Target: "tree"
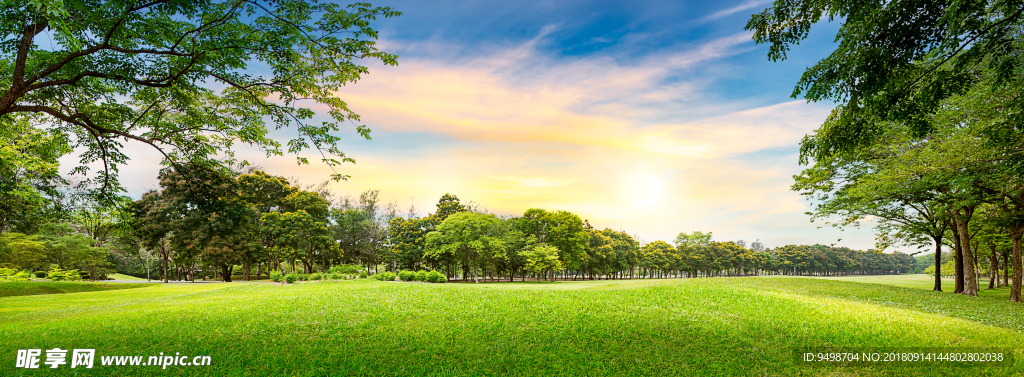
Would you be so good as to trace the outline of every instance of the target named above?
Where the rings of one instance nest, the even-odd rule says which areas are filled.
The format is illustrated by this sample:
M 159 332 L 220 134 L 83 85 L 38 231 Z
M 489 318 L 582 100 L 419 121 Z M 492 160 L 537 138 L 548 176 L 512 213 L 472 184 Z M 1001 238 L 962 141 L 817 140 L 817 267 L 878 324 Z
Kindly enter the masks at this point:
M 525 261 L 521 253 L 533 248 L 537 242 L 536 236 L 526 234 L 515 224 L 522 218 L 511 218 L 503 221 L 503 231 L 507 257 L 505 265 L 509 273 L 509 280 L 514 282 L 514 274 L 525 267 Z M 522 279 L 525 280 L 525 273 Z
M 707 246 L 711 244 L 712 240 L 712 232 L 703 233 L 699 231 L 695 231 L 689 234 L 682 231 L 675 239 L 673 243 L 677 246 Z
M 63 182 L 58 170 L 59 165 L 58 158 L 70 152 L 65 140 L 56 135 L 49 135 L 31 126 L 27 119 L 5 119 L 0 116 L 0 232 L 9 231 L 33 232 L 37 226 L 50 221 L 59 221 L 64 209 L 54 205 L 53 197 L 61 195 L 57 186 Z
M 330 231 L 343 253 L 343 258 L 345 263 L 354 263 L 358 261 L 364 247 L 364 241 L 369 238 L 365 234 L 367 230 L 363 225 L 368 219 L 365 213 L 355 208 L 343 209 L 335 208 L 330 211 L 331 222 Z
M 69 225 L 65 223 L 49 223 L 41 225 L 36 236 L 38 240 L 44 243 L 46 250 L 46 258 L 49 262 L 57 264 L 59 268 L 66 269 L 70 264 L 78 250 L 90 246 L 92 240 L 87 236 L 76 233 L 74 229 Z
M 425 255 L 432 256 L 448 255 L 453 256 L 467 267 L 475 283 L 478 283 L 477 269 L 489 265 L 493 267 L 498 260 L 504 260 L 506 249 L 503 240 L 501 220 L 493 215 L 468 212 L 459 212 L 449 216 L 437 226 L 435 230 L 426 235 L 428 249 Z
M 524 260 L 526 269 L 536 274 L 538 281 L 541 279 L 541 276 L 553 271 L 564 268 L 559 258 L 559 252 L 556 246 L 543 244 L 539 244 L 520 253 Z
M 346 7 L 336 4 L 297 0 L 152 1 L 70 0 L 43 2 L 5 2 L 0 20 L 6 26 L 2 42 L 6 56 L 0 62 L 6 68 L 0 79 L 0 122 L 7 125 L 13 119 L 36 118 L 51 125 L 48 130 L 81 151 L 81 173 L 93 162 L 104 166 L 95 179 L 107 197 L 119 189 L 117 167 L 129 161 L 122 149 L 122 141 L 135 141 L 155 147 L 172 165 L 189 164 L 197 167 L 223 169 L 219 157 L 231 157 L 233 144 L 252 145 L 273 156 L 316 149 L 330 167 L 351 160 L 337 146 L 342 123 L 360 119 L 337 94 L 344 85 L 357 81 L 368 69 L 357 63 L 370 59 L 395 66 L 396 56 L 376 49 L 377 33 L 369 24 L 378 17 L 394 17 L 401 14 L 391 8 L 357 4 Z M 283 146 L 268 136 L 268 122 L 275 128 L 294 126 L 300 135 Z M 310 122 L 315 112 L 301 103 L 310 100 L 326 107 L 330 120 L 317 125 Z M 362 136 L 369 139 L 369 129 L 362 125 L 355 127 Z M 48 33 L 57 43 L 42 43 L 37 40 Z M 253 74 L 254 66 L 268 67 L 262 74 Z
M 654 271 L 663 272 L 677 268 L 681 261 L 673 246 L 663 241 L 658 240 L 648 244 L 641 248 L 641 252 L 643 256 L 643 265 L 653 273 Z
M 639 244 L 634 238 L 624 231 L 615 231 L 607 228 L 601 231 L 602 234 L 612 239 L 612 247 L 616 256 L 614 263 L 614 270 L 619 271 L 629 270 L 631 279 L 634 267 L 638 266 L 640 258 L 639 251 Z
M 609 274 L 613 271 L 616 266 L 617 256 L 614 248 L 612 244 L 613 240 L 609 237 L 594 229 L 588 227 L 589 241 L 586 249 L 587 257 L 581 269 L 590 273 L 592 280 L 594 274 L 602 275 Z
M 399 265 L 403 268 L 413 270 L 419 269 L 421 263 L 426 249 L 426 234 L 434 230 L 436 226 L 437 220 L 436 216 L 431 215 L 425 218 L 413 218 L 407 219 L 400 217 L 393 218 L 390 222 L 388 227 L 390 243 L 393 255 L 397 260 Z
M 35 237 L 21 233 L 2 233 L 0 236 L 0 268 L 31 269 L 38 267 L 39 261 L 43 259 L 45 255 L 45 244 Z
M 1019 46 L 1024 8 L 1016 1 L 991 0 L 951 3 L 935 1 L 899 0 L 895 1 L 777 0 L 771 7 L 751 17 L 746 26 L 757 43 L 770 43 L 768 58 L 773 61 L 785 59 L 789 48 L 807 37 L 812 25 L 823 19 L 838 20 L 842 24 L 836 36 L 837 48 L 830 55 L 805 71 L 793 92 L 794 97 L 802 94 L 808 101 L 833 101 L 839 104 L 813 138 L 805 138 L 801 144 L 801 160 L 825 158 L 874 144 L 891 125 L 904 125 L 919 136 L 925 135 L 935 125 L 928 118 L 942 107 L 945 99 L 974 90 L 1003 87 L 1012 79 L 1019 77 L 1024 61 L 1019 58 Z M 981 65 L 988 65 L 994 74 L 994 80 L 984 83 L 974 70 Z M 1020 116 L 1000 121 L 1004 129 L 1020 128 L 1023 120 Z M 1020 112 L 1024 103 L 1019 97 L 1007 104 L 1007 111 Z M 1011 150 L 1020 144 L 1004 143 Z
M 134 235 L 146 249 L 157 254 L 160 260 L 161 276 L 165 283 L 169 282 L 168 268 L 175 254 L 168 242 L 178 216 L 170 201 L 157 191 L 149 191 L 131 206 L 133 214 L 131 227 Z
M 586 246 L 590 239 L 589 235 L 584 229 L 584 223 L 577 215 L 566 211 L 555 211 L 551 212 L 541 209 L 528 209 L 516 224 L 523 233 L 535 236 L 538 242 L 554 246 L 558 249 L 559 259 L 566 268 L 574 270 L 578 269 L 586 257 Z
M 240 198 L 254 209 L 252 213 L 253 217 L 250 222 L 255 227 L 252 231 L 255 241 L 250 253 L 244 256 L 242 266 L 244 279 L 249 281 L 252 262 L 257 264 L 257 275 L 262 273 L 261 267 L 264 262 L 268 263 L 268 270 L 271 270 L 270 263 L 275 262 L 269 254 L 278 241 L 272 230 L 267 228 L 268 224 L 264 216 L 272 213 L 276 214 L 285 210 L 286 199 L 299 190 L 289 185 L 288 181 L 281 177 L 273 176 L 254 168 L 250 173 L 239 175 L 237 179 L 237 187 Z
M 239 195 L 246 201 L 255 206 L 259 214 L 280 210 L 284 205 L 286 197 L 299 190 L 289 185 L 288 181 L 281 177 L 273 176 L 255 168 L 250 174 L 242 174 L 238 178 Z
M 105 274 L 110 266 L 109 260 L 109 250 L 105 247 L 100 247 L 88 246 L 78 250 L 75 259 L 76 264 L 82 269 L 90 273 L 89 277 L 90 281 L 95 281 Z
M 313 270 L 313 261 L 320 260 L 323 271 L 327 271 L 326 257 L 336 245 L 330 235 L 327 225 L 301 209 L 294 212 L 274 213 L 264 214 L 262 223 L 265 233 L 275 240 L 271 248 L 274 256 L 272 260 L 280 260 L 292 262 L 298 259 L 303 261 L 307 274 Z
M 450 215 L 461 212 L 467 212 L 468 210 L 465 206 L 461 204 L 457 196 L 447 193 L 441 197 L 436 205 L 437 210 L 435 216 L 442 222 Z

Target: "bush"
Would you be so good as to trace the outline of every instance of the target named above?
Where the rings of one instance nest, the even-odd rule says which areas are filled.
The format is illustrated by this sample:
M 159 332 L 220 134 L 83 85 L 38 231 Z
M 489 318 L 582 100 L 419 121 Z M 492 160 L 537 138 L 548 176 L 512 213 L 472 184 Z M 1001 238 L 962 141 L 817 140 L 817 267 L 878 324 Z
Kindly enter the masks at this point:
M 291 273 L 286 275 L 285 276 L 285 281 L 289 284 L 294 284 L 298 277 L 297 274 L 293 273 Z
M 403 270 L 399 272 L 398 276 L 401 281 L 412 281 L 415 275 L 415 273 L 411 271 L 405 270 Z
M 342 274 L 338 273 L 331 273 L 330 275 L 330 279 L 333 280 L 342 280 L 343 276 Z
M 300 281 L 307 281 L 309 276 L 308 274 L 297 274 L 297 279 Z
M 35 272 L 34 273 L 36 278 L 44 278 L 47 276 L 47 272 L 43 271 L 37 271 Z
M 11 268 L 0 268 L 0 281 L 29 281 L 32 275 L 32 274 L 26 271 L 19 271 L 15 269 Z
M 444 274 L 441 273 L 437 271 L 432 271 L 428 273 L 427 272 L 426 281 L 433 283 L 442 283 L 447 282 L 447 279 Z
M 283 275 L 280 271 L 274 270 L 272 271 L 271 271 L 269 275 L 271 280 L 275 282 L 281 282 L 283 279 Z
M 322 276 L 321 273 L 313 273 L 308 276 L 308 280 L 313 281 L 317 281 L 321 280 Z
M 46 278 L 55 281 L 74 281 L 81 280 L 82 276 L 79 274 L 78 270 L 62 270 L 54 264 L 51 270 L 47 274 Z
M 368 277 L 367 272 L 365 271 L 360 271 L 358 276 L 360 277 L 358 278 L 364 279 Z
M 396 276 L 397 275 L 392 272 L 386 272 L 379 274 L 383 276 L 381 276 L 381 280 L 386 281 L 394 281 L 396 280 Z
M 420 281 L 427 281 L 427 275 L 428 275 L 427 271 L 423 270 L 418 270 L 420 271 L 416 272 L 415 280 Z

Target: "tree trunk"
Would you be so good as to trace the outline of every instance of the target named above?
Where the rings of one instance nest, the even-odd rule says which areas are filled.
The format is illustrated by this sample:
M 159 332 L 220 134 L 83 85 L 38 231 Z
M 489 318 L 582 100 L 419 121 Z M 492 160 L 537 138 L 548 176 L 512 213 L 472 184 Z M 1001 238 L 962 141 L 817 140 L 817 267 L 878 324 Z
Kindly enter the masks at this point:
M 970 296 L 976 296 L 979 289 L 978 279 L 976 267 L 976 259 L 970 243 L 969 222 L 974 211 L 974 206 L 967 206 L 962 207 L 963 213 L 957 212 L 953 214 L 961 241 L 961 247 L 963 254 L 964 287 L 962 294 Z
M 954 234 L 954 254 L 953 256 L 955 264 L 954 276 L 955 284 L 954 293 L 962 293 L 964 290 L 963 262 L 962 245 L 961 239 L 956 225 L 954 224 L 950 227 Z
M 1004 250 L 1003 255 L 1003 286 L 1009 286 L 1009 265 L 1010 267 L 1009 260 L 1009 252 Z
M 1010 302 L 1021 302 L 1022 267 L 1022 235 L 1024 235 L 1024 223 L 1009 226 L 1008 228 L 1012 242 L 1013 266 L 1013 282 L 1011 287 Z
M 475 266 L 470 265 L 469 267 L 474 283 L 478 284 L 479 283 Z
M 233 266 L 229 264 L 224 264 L 222 265 L 221 266 L 221 272 L 222 278 L 224 282 L 232 282 L 231 277 Z
M 932 236 L 936 246 L 934 261 L 935 259 L 935 271 L 934 286 L 932 290 L 942 292 L 941 271 L 941 244 L 942 236 Z
M 992 289 L 995 288 L 996 282 L 998 279 L 998 258 L 996 255 L 994 246 L 992 246 L 991 254 L 989 260 L 990 260 L 989 281 L 988 289 Z
M 169 281 L 168 266 L 169 262 L 166 253 L 162 253 L 161 260 L 161 270 L 163 279 L 165 283 L 168 283 Z

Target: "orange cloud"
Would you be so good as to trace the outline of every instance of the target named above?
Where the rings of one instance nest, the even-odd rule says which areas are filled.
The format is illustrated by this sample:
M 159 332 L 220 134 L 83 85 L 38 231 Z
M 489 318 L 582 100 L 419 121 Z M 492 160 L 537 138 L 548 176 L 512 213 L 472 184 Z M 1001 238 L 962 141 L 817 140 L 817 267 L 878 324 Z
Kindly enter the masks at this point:
M 814 243 L 835 240 L 835 233 L 816 231 L 803 214 L 808 207 L 800 196 L 790 191 L 791 175 L 797 172 L 795 151 L 800 138 L 817 127 L 830 109 L 797 101 L 743 110 L 738 104 L 702 102 L 702 89 L 712 78 L 664 81 L 669 77 L 748 48 L 750 34 L 737 34 L 682 51 L 653 56 L 634 64 L 620 64 L 605 56 L 554 61 L 536 52 L 536 41 L 471 58 L 453 61 L 427 58 L 403 60 L 399 67 L 376 68 L 360 82 L 339 93 L 377 134 L 442 136 L 452 141 L 439 145 L 422 144 L 413 152 L 374 141 L 374 153 L 353 155 L 359 162 L 341 169 L 353 179 L 335 185 L 336 190 L 356 194 L 371 187 L 405 206 L 413 204 L 423 216 L 444 192 L 485 204 L 490 211 L 515 216 L 532 207 L 571 210 L 597 226 L 624 229 L 648 239 L 671 240 L 679 231 L 710 230 L 722 239 L 759 238 L 774 246 L 792 242 Z M 319 165 L 295 167 L 289 158 L 260 163 L 277 174 L 321 181 L 329 173 Z M 678 116 L 679 110 L 718 114 L 693 120 Z

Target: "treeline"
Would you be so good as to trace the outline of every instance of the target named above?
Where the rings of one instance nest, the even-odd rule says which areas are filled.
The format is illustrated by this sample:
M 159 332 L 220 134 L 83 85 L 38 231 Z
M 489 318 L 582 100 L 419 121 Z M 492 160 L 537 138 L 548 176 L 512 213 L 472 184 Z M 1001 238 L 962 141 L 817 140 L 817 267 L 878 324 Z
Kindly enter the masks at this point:
M 360 265 L 368 273 L 432 270 L 441 272 L 447 279 L 482 281 L 541 279 L 605 279 L 734 276 L 765 274 L 821 275 L 905 273 L 914 267 L 913 259 L 902 253 L 886 254 L 817 245 L 791 245 L 770 249 L 756 241 L 748 247 L 744 241 L 715 242 L 709 233 L 681 233 L 672 243 L 658 241 L 642 244 L 626 231 L 596 228 L 572 212 L 529 209 L 522 216 L 498 217 L 472 203 L 464 204 L 454 195 L 446 194 L 439 199 L 434 212 L 419 218 L 413 209 L 401 215 L 395 203 L 381 203 L 375 190 L 364 192 L 358 198 L 338 197 L 321 185 L 301 187 L 285 179 L 257 170 L 219 174 L 182 167 L 162 170 L 159 190 L 148 191 L 138 200 L 123 200 L 102 210 L 90 209 L 93 226 L 86 227 L 80 217 L 36 225 L 34 234 L 6 232 L 0 240 L 0 261 L 4 266 L 39 271 L 54 265 L 63 268 L 88 268 L 97 278 L 112 270 L 143 277 L 146 272 L 165 281 L 209 278 L 254 280 L 269 276 L 272 271 L 283 274 L 328 272 L 334 266 Z

